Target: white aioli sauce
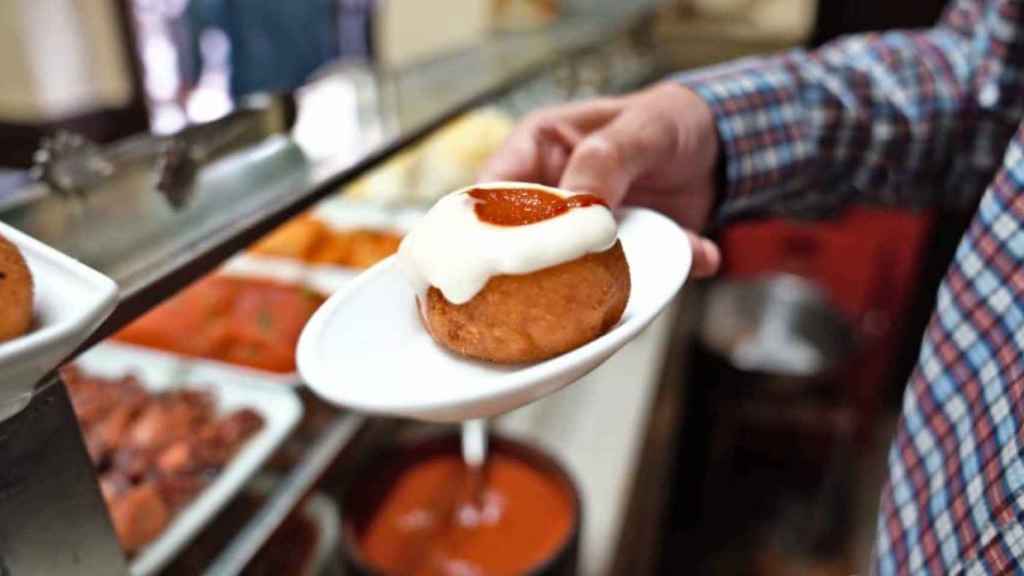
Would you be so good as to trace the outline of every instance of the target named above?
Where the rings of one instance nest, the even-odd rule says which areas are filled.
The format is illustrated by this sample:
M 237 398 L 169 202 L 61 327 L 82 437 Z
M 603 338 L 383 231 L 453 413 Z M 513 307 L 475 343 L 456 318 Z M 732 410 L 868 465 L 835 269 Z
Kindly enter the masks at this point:
M 610 210 L 601 204 L 574 208 L 547 220 L 520 226 L 500 226 L 481 221 L 474 212 L 474 205 L 477 201 L 467 194 L 474 189 L 535 189 L 567 198 L 575 193 L 540 185 L 512 182 L 495 182 L 465 188 L 443 196 L 403 239 L 397 257 L 398 264 L 419 294 L 424 294 L 430 286 L 436 287 L 452 304 L 464 304 L 473 298 L 493 276 L 527 274 L 574 260 L 590 253 L 602 252 L 613 246 L 617 238 L 617 225 Z

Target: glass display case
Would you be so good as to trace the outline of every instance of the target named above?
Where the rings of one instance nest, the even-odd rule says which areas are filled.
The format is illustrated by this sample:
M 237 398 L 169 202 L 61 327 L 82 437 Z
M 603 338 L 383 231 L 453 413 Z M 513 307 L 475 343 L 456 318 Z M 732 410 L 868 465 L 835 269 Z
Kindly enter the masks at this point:
M 165 136 L 138 136 L 101 147 L 69 137 L 49 143 L 40 181 L 0 195 L 0 220 L 111 277 L 119 285 L 115 310 L 67 362 L 84 355 L 152 309 L 221 266 L 284 223 L 327 202 L 368 202 L 378 214 L 418 209 L 468 176 L 468 169 L 443 172 L 446 161 L 430 145 L 438 131 L 475 114 L 494 114 L 503 126 L 538 106 L 634 88 L 666 74 L 668 67 L 653 43 L 653 12 L 624 10 L 596 18 L 566 18 L 546 29 L 498 35 L 482 45 L 399 70 L 385 71 L 354 62 L 327 67 L 296 92 L 246 99 L 221 119 Z M 409 423 L 363 417 L 326 405 L 299 387 L 302 418 L 244 482 L 246 491 L 259 484 L 259 498 L 226 498 L 215 506 L 159 558 L 150 550 L 126 557 L 121 551 L 100 490 L 111 489 L 89 463 L 94 446 L 76 422 L 69 393 L 55 373 L 38 383 L 29 406 L 0 425 L 0 574 L 63 573 L 177 573 L 235 574 L 244 572 L 315 491 L 337 492 L 361 457 L 413 426 Z M 647 456 L 649 435 L 671 418 L 651 416 L 652 406 L 663 401 L 677 356 L 668 353 L 683 332 L 675 307 L 596 376 L 617 390 L 598 403 L 593 393 L 570 391 L 537 408 L 514 413 L 495 424 L 503 432 L 529 436 L 568 459 L 588 500 L 582 562 L 584 573 L 605 573 L 622 560 L 624 548 L 636 555 L 646 513 L 630 508 L 632 500 L 656 509 L 657 499 L 632 497 L 659 474 L 658 459 Z M 437 170 L 417 176 L 436 188 L 413 194 L 360 198 L 371 190 L 413 150 Z M 599 455 L 581 448 L 597 440 L 605 447 Z M 616 384 L 630 384 L 628 398 L 619 398 Z
M 64 361 L 77 367 L 25 384 L 35 390 L 25 409 L 0 420 L 0 574 L 335 574 L 346 561 L 327 545 L 343 539 L 347 487 L 388 450 L 426 433 L 454 432 L 448 427 L 362 415 L 327 404 L 301 385 L 290 348 L 262 333 L 301 329 L 302 315 L 394 247 L 408 225 L 442 194 L 472 183 L 479 168 L 521 117 L 542 106 L 632 90 L 685 68 L 804 43 L 832 17 L 813 0 L 756 3 L 775 8 L 756 11 L 734 2 L 735 21 L 706 10 L 718 2 L 606 2 L 591 15 L 568 15 L 546 26 L 496 33 L 478 45 L 393 69 L 345 59 L 323 66 L 295 91 L 219 101 L 227 113 L 212 121 L 186 125 L 173 90 L 150 112 L 154 132 L 99 145 L 71 135 L 56 135 L 36 152 L 36 178 L 0 172 L 0 220 L 111 278 L 118 285 L 114 310 Z M 843 355 L 861 370 L 803 380 L 740 372 L 706 339 L 709 325 L 749 334 L 755 314 L 728 309 L 729 299 L 772 303 L 762 290 L 794 306 L 793 295 L 806 296 L 792 318 L 828 320 L 821 298 L 846 303 L 860 321 L 849 330 L 866 334 L 901 314 L 892 298 L 844 288 L 913 282 L 878 270 L 909 270 L 928 232 L 926 220 L 858 213 L 827 228 L 807 223 L 761 223 L 719 232 L 726 268 L 717 285 L 691 284 L 642 334 L 578 384 L 491 421 L 496 435 L 554 455 L 574 485 L 583 530 L 573 532 L 578 574 L 711 573 L 792 573 L 820 565 L 825 573 L 850 573 L 847 550 L 852 532 L 873 526 L 884 440 L 873 441 L 889 432 L 869 418 L 891 360 Z M 115 448 L 118 411 L 106 408 L 102 427 L 87 415 L 96 408 L 88 373 L 110 382 L 136 421 L 153 412 L 149 427 L 130 431 L 138 444 L 159 435 L 163 415 L 198 405 L 201 418 L 190 423 L 202 443 L 143 450 Z M 798 290 L 745 281 L 782 270 L 811 282 Z M 866 230 L 901 229 L 900 240 L 879 241 L 879 261 L 860 256 L 876 245 L 860 240 Z M 189 473 L 163 484 L 137 471 L 146 458 L 155 466 Z M 208 442 L 247 438 L 244 450 L 210 453 Z M 161 3 L 134 2 L 148 9 L 146 26 L 159 27 Z M 373 385 L 373 374 L 339 374 L 346 384 Z M 262 292 L 244 294 L 239 285 L 252 279 Z M 895 348 L 894 337 L 874 340 L 876 349 Z M 832 275 L 831 261 L 859 274 Z M 370 3 L 354 0 L 340 3 L 354 10 Z M 270 300 L 286 312 L 263 313 Z M 211 403 L 226 416 L 210 420 Z M 152 342 L 161 352 L 132 346 Z

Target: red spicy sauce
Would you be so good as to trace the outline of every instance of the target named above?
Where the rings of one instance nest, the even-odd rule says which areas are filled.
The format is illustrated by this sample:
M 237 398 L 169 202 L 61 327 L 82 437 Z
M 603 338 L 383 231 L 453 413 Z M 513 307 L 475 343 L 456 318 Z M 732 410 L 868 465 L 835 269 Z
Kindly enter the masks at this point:
M 528 225 L 552 218 L 565 213 L 572 209 L 600 205 L 607 207 L 607 203 L 599 197 L 589 194 L 579 194 L 565 198 L 553 193 L 537 189 L 523 188 L 475 188 L 467 194 L 478 201 L 473 208 L 478 218 L 484 222 L 501 226 L 515 226 Z
M 576 522 L 575 501 L 567 485 L 554 475 L 512 455 L 492 451 L 486 467 L 484 489 L 477 505 L 469 506 L 465 491 L 466 467 L 459 454 L 437 454 L 409 465 L 393 476 L 385 492 L 360 523 L 357 536 L 363 560 L 380 573 L 391 576 L 439 576 L 453 574 L 506 575 L 525 574 L 556 555 L 566 545 Z

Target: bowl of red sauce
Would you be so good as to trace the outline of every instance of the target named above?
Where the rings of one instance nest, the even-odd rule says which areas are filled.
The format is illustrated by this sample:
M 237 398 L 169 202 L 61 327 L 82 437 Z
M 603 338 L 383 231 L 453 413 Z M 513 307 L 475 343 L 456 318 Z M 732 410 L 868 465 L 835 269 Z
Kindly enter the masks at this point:
M 529 445 L 502 437 L 490 437 L 488 456 L 482 475 L 474 482 L 461 454 L 459 435 L 447 434 L 404 442 L 375 457 L 355 475 L 342 499 L 343 530 L 341 552 L 346 574 L 365 576 L 575 576 L 576 571 L 582 510 L 578 489 L 570 475 L 554 458 Z

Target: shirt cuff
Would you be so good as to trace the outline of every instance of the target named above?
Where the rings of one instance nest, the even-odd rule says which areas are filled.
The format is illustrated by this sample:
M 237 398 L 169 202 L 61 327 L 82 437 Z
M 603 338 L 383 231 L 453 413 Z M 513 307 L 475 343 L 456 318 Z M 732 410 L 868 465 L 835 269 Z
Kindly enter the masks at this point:
M 720 216 L 727 218 L 734 213 L 761 212 L 776 212 L 783 208 L 785 198 L 805 180 L 814 154 L 813 140 L 807 137 L 796 77 L 786 63 L 787 55 L 767 58 L 754 58 L 678 75 L 673 78 L 699 95 L 709 106 L 714 116 L 719 139 L 724 182 L 719 194 Z

